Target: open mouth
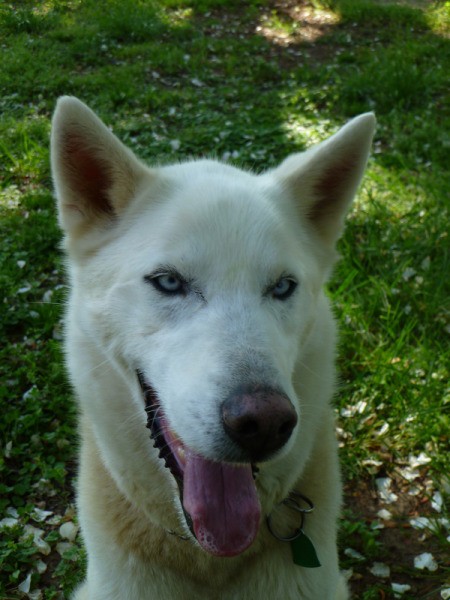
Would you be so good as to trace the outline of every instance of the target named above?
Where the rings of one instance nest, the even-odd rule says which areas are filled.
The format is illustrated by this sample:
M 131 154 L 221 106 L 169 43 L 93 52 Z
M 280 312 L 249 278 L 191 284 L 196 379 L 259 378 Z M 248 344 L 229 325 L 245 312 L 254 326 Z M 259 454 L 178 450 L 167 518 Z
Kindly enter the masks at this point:
M 145 402 L 145 410 L 147 414 L 147 428 L 150 429 L 151 437 L 154 442 L 154 447 L 159 450 L 159 457 L 163 459 L 167 468 L 169 469 L 176 481 L 180 489 L 181 494 L 183 490 L 183 476 L 186 459 L 186 453 L 185 448 L 181 441 L 177 438 L 168 425 L 158 401 L 157 395 L 152 387 L 148 384 L 140 371 L 137 374 Z
M 240 554 L 250 546 L 256 537 L 259 527 L 261 510 L 254 480 L 254 468 L 250 463 L 241 465 L 224 462 L 215 462 L 205 458 L 185 446 L 171 428 L 163 411 L 154 388 L 149 384 L 141 372 L 136 371 L 145 402 L 145 408 L 148 417 L 147 426 L 150 430 L 154 444 L 178 485 L 181 502 L 187 523 L 192 533 L 204 550 L 216 556 L 229 557 Z

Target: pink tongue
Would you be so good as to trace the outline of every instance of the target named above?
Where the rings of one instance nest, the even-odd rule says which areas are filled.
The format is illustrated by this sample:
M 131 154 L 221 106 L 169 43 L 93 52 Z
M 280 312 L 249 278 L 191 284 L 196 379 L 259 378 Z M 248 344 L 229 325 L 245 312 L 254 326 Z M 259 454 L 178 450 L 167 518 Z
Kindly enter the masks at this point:
M 227 463 L 218 463 L 207 460 L 195 454 L 188 454 L 184 470 L 183 506 L 192 519 L 196 538 L 205 551 L 217 556 L 234 556 L 240 554 L 251 545 L 257 534 L 260 518 L 260 506 L 252 473 L 251 466 L 238 466 Z

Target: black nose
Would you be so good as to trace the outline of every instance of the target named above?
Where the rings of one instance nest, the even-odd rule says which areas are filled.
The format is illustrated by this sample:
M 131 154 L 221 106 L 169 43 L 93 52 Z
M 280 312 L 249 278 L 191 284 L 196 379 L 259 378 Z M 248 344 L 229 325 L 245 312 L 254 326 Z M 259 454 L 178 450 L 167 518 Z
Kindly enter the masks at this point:
M 283 447 L 290 437 L 297 422 L 297 414 L 289 398 L 284 394 L 270 388 L 255 386 L 236 390 L 222 405 L 222 416 L 224 428 L 229 437 L 243 450 L 246 457 L 252 462 L 256 462 L 264 460 Z

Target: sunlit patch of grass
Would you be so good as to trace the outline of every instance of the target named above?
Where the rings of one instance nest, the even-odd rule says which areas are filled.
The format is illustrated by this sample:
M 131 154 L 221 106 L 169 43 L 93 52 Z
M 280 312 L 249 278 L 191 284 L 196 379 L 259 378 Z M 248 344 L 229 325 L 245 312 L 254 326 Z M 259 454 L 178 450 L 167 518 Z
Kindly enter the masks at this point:
M 444 36 L 447 35 L 450 29 L 450 2 L 447 0 L 440 2 L 436 2 L 430 9 L 427 14 L 427 21 L 430 27 L 433 31 L 439 35 L 443 34 Z

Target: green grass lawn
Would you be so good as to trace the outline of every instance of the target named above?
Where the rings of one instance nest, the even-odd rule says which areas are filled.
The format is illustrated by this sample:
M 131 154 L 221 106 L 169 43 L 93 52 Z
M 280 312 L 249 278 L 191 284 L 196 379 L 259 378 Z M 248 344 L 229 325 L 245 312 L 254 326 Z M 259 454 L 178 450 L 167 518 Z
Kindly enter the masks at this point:
M 335 403 L 346 489 L 341 541 L 342 559 L 356 599 L 366 599 L 401 598 L 450 598 L 448 559 L 449 438 L 450 292 L 449 188 L 450 122 L 448 76 L 450 69 L 450 2 L 350 0 L 107 0 L 19 1 L 0 5 L 0 287 L 0 369 L 0 441 L 0 598 L 65 598 L 83 572 L 84 557 L 80 535 L 74 539 L 73 480 L 76 469 L 75 407 L 64 370 L 61 348 L 61 321 L 66 292 L 49 168 L 49 120 L 59 94 L 74 94 L 90 105 L 139 156 L 156 164 L 207 153 L 259 171 L 274 165 L 283 157 L 329 135 L 353 115 L 372 109 L 377 113 L 378 127 L 369 169 L 340 245 L 343 258 L 329 287 L 341 327 L 340 359 L 341 389 Z M 431 568 L 420 568 L 413 559 L 428 551 L 432 556 Z

